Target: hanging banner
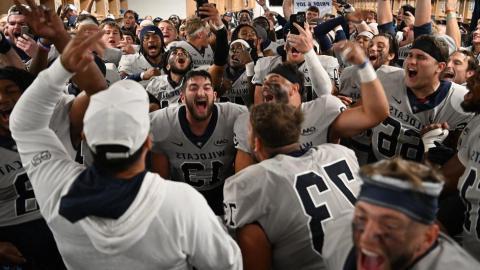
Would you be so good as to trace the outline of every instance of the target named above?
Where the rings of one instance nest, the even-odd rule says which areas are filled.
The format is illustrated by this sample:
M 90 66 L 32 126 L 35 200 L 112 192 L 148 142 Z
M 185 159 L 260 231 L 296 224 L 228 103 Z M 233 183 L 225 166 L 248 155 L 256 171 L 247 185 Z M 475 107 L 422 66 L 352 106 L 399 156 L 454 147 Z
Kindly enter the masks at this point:
M 332 13 L 332 1 L 330 0 L 295 0 L 293 1 L 294 9 L 294 13 L 300 12 L 304 12 L 311 6 L 317 6 L 320 12 L 320 16 L 322 16 L 327 13 Z

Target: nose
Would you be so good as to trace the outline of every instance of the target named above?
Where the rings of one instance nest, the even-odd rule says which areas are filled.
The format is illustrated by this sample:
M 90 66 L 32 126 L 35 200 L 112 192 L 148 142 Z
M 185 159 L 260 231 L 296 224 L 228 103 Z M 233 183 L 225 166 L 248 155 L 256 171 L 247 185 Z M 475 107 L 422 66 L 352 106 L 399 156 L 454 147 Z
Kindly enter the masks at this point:
M 453 67 L 453 61 L 448 61 L 447 66 L 448 67 L 454 68 Z
M 360 242 L 366 244 L 374 244 L 378 242 L 381 235 L 381 231 L 377 222 L 372 220 L 368 220 L 365 224 L 360 236 Z

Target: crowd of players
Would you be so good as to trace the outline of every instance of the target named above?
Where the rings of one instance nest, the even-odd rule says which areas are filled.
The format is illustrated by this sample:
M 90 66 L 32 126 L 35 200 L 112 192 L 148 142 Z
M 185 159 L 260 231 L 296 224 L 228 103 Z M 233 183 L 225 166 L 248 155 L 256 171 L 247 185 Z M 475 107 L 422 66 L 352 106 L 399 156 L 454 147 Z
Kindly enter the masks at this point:
M 303 25 L 302 14 L 293 14 L 293 0 L 283 1 L 283 15 L 269 10 L 265 0 L 257 0 L 264 14 L 253 19 L 249 10 L 221 15 L 212 3 L 199 7 L 197 16 L 183 19 L 173 15 L 168 19 L 140 17 L 135 11 L 126 10 L 120 22 L 110 15 L 101 21 L 91 14 L 92 0 L 81 13 L 72 5 L 65 5 L 56 12 L 33 2 L 16 0 L 0 27 L 0 260 L 1 269 L 242 269 L 480 269 L 480 141 L 480 69 L 477 57 L 480 53 L 480 25 L 464 35 L 456 17 L 456 0 L 445 0 L 445 22 L 432 21 L 431 0 L 417 0 L 415 6 L 403 5 L 394 17 L 390 1 L 378 0 L 376 11 L 359 11 L 353 5 L 333 3 L 338 14 L 321 16 L 317 7 L 308 7 Z M 479 19 L 480 7 L 476 8 L 472 20 Z

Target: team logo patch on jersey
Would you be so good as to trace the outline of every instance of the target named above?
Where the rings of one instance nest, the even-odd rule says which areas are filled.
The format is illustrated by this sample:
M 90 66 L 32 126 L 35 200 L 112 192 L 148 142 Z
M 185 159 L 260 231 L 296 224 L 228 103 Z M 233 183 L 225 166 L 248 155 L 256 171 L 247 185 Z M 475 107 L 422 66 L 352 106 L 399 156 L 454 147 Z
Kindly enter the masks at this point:
M 308 136 L 316 132 L 318 130 L 314 127 L 310 127 L 302 129 L 301 135 L 304 136 Z
M 43 161 L 50 160 L 51 156 L 51 153 L 48 151 L 42 151 L 33 157 L 31 162 L 33 166 L 37 166 L 43 162 Z
M 392 96 L 392 97 L 395 101 L 396 102 L 399 104 L 403 103 L 402 102 L 402 100 L 401 99 L 397 99 L 397 98 Z
M 221 139 L 214 142 L 215 145 L 218 146 L 222 146 L 226 144 L 228 144 L 229 140 L 224 138 L 225 139 Z
M 171 141 L 171 143 L 177 146 L 182 147 L 183 146 L 183 142 L 177 142 Z

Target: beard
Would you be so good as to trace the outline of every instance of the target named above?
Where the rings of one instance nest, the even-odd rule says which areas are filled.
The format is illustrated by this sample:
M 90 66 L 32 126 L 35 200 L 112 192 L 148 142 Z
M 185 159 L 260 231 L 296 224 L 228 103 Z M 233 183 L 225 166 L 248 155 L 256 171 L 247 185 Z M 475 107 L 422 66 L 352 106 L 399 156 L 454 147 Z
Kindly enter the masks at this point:
M 466 112 L 469 113 L 476 113 L 476 114 L 480 113 L 480 104 L 477 104 L 473 102 L 470 102 L 462 101 L 461 104 L 462 109 Z
M 214 105 L 213 101 L 207 101 L 206 109 L 204 114 L 201 114 L 197 113 L 196 108 L 195 101 L 193 98 L 192 100 L 185 98 L 185 100 L 186 106 L 191 115 L 193 119 L 200 122 L 203 121 L 207 120 L 212 114 L 213 107 Z
M 279 85 L 275 85 L 277 84 L 273 85 L 269 85 L 269 89 L 268 91 L 273 97 L 275 103 L 280 103 L 287 104 L 289 103 L 288 90 L 284 89 Z
M 178 68 L 175 64 L 172 64 L 170 68 L 170 72 L 173 73 L 180 75 L 184 75 L 190 70 L 189 67 L 191 66 L 187 66 L 187 67 L 183 69 Z

